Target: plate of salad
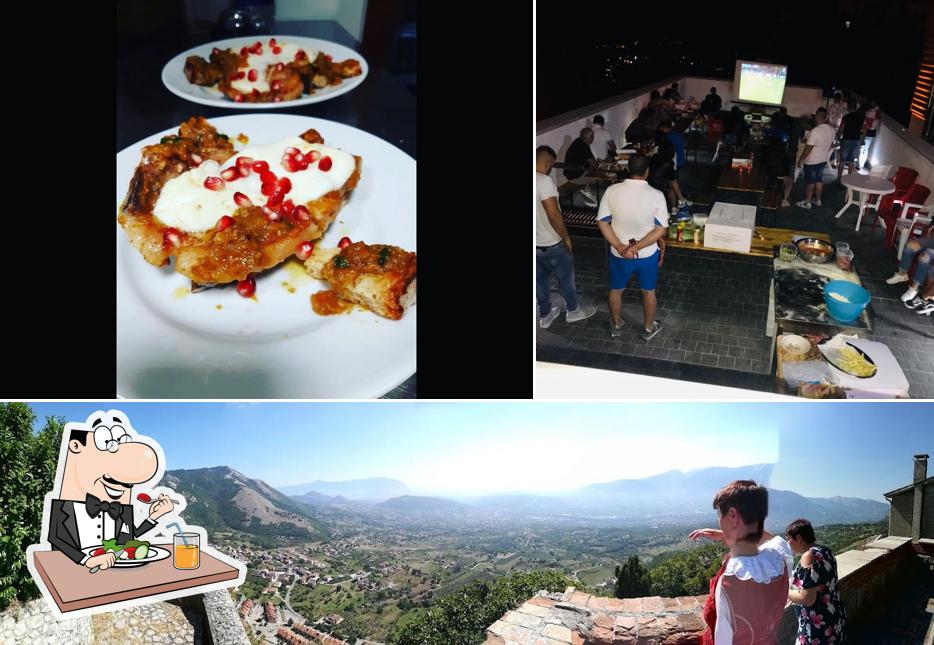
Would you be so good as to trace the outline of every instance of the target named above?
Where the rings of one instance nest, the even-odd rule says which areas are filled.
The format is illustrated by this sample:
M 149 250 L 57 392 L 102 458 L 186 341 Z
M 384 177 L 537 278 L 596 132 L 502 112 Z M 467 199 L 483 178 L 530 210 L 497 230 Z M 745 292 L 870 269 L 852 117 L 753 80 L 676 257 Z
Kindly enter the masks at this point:
M 116 552 L 121 551 L 114 565 L 119 568 L 134 567 L 143 565 L 170 557 L 171 553 L 167 549 L 152 545 L 147 541 L 131 540 L 123 544 L 117 544 L 117 539 L 103 540 L 101 545 L 82 549 L 86 554 L 92 557 L 109 552 Z

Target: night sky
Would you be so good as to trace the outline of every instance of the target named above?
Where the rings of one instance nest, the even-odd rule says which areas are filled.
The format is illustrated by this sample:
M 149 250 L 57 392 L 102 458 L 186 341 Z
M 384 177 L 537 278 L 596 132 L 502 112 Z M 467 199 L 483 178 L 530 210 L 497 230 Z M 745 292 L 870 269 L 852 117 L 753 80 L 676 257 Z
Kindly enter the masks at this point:
M 769 2 L 676 4 L 660 2 L 635 2 L 537 3 L 537 119 L 544 119 L 680 73 L 731 79 L 736 58 L 751 60 L 762 59 L 788 65 L 788 85 L 839 86 L 876 97 L 884 111 L 905 124 L 919 60 L 927 2 L 915 0 L 836 2 L 790 0 L 778 3 Z M 625 52 L 642 57 L 644 61 L 618 65 L 614 80 L 605 77 L 608 60 Z

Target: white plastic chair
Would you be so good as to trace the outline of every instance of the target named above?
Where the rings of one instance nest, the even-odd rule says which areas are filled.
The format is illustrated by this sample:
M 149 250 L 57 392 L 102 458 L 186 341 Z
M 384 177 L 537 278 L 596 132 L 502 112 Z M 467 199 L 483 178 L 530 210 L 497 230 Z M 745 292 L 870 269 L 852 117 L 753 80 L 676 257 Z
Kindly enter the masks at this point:
M 921 225 L 922 231 L 924 227 L 932 222 L 931 206 L 924 210 L 919 210 L 911 217 L 907 217 L 907 211 L 911 208 L 924 208 L 924 205 L 920 204 L 904 203 L 900 216 L 896 222 L 896 230 L 899 236 L 898 252 L 897 257 L 901 261 L 904 249 L 916 226 Z

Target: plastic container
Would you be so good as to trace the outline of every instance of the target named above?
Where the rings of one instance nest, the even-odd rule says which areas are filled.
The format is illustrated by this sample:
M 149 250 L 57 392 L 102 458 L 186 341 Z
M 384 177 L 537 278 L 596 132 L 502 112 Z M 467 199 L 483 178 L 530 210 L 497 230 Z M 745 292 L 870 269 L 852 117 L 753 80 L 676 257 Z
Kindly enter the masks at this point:
M 838 246 L 836 254 L 836 266 L 841 269 L 847 271 L 851 270 L 851 266 L 854 255 L 850 249 L 841 250 Z
M 831 316 L 838 321 L 844 323 L 850 323 L 856 320 L 872 299 L 868 291 L 855 283 L 844 280 L 835 280 L 827 283 L 824 288 L 824 300 Z M 831 296 L 832 292 L 846 299 L 846 303 Z

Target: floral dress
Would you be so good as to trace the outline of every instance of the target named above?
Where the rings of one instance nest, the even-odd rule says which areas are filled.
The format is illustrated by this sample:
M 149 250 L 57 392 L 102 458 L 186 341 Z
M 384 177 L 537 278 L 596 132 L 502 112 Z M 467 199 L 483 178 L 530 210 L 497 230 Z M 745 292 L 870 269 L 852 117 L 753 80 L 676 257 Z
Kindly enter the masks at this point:
M 816 645 L 833 644 L 838 645 L 845 642 L 845 632 L 846 614 L 838 592 L 837 567 L 835 557 L 828 547 L 816 545 L 809 549 L 813 559 L 811 567 L 804 567 L 799 563 L 795 569 L 792 579 L 792 585 L 799 589 L 806 590 L 817 587 L 817 597 L 810 607 L 794 604 L 798 620 L 798 645 Z

